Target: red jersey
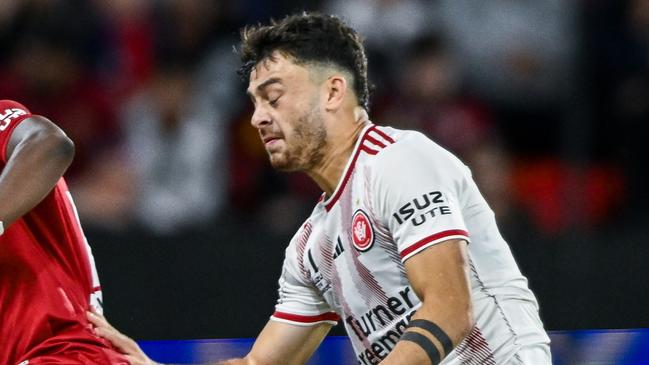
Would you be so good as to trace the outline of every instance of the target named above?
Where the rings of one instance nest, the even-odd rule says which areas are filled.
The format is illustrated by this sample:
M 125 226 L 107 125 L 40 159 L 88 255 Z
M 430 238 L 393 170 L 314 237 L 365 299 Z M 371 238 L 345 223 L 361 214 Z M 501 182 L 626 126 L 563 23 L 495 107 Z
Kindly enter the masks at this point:
M 95 336 L 91 331 L 85 314 L 91 304 L 101 309 L 101 292 L 92 254 L 82 231 L 71 196 L 64 180 L 60 179 L 55 187 L 39 204 L 8 227 L 0 238 L 0 365 L 53 364 L 128 364 L 127 360 L 115 350 L 106 341 Z M 13 101 L 1 100 L 0 105 L 0 172 L 4 169 L 7 161 L 6 149 L 12 131 L 22 121 L 31 115 L 27 108 Z

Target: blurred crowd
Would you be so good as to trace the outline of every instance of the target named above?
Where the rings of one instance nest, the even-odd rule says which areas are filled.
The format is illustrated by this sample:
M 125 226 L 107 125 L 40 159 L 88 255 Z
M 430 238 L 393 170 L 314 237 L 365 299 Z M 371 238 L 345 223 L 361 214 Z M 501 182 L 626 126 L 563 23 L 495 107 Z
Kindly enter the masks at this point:
M 252 110 L 244 93 L 246 84 L 235 75 L 238 62 L 235 50 L 240 27 L 304 10 L 338 14 L 365 36 L 373 94 L 370 115 L 375 123 L 420 130 L 462 158 L 469 166 L 513 247 L 526 237 L 536 235 L 551 237 L 568 232 L 610 229 L 647 220 L 647 136 L 643 124 L 649 121 L 649 0 L 335 0 L 325 1 L 83 0 L 1 0 L 0 5 L 0 99 L 14 99 L 58 123 L 76 143 L 77 157 L 67 174 L 83 223 L 95 231 L 124 233 L 136 230 L 158 236 L 219 229 L 226 222 L 236 221 L 243 227 L 264 227 L 279 234 L 291 234 L 318 199 L 319 189 L 303 174 L 281 174 L 272 170 L 254 129 L 248 123 Z

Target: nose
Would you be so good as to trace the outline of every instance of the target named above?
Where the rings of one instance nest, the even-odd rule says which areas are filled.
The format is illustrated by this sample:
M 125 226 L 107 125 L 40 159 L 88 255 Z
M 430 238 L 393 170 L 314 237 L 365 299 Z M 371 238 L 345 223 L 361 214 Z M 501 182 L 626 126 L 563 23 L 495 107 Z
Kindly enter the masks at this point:
M 260 128 L 265 126 L 271 123 L 271 118 L 268 112 L 262 107 L 255 107 L 255 109 L 251 118 L 251 125 L 256 128 Z

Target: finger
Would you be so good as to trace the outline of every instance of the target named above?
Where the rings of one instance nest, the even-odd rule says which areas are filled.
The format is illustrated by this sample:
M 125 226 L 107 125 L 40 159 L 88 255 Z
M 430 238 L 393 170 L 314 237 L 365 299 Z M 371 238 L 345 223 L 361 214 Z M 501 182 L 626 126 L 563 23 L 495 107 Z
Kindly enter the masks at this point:
M 116 349 L 123 354 L 128 357 L 129 361 L 132 365 L 143 364 L 141 365 L 150 364 L 154 364 L 139 347 L 136 342 L 129 338 L 121 334 L 106 334 L 107 338 Z
M 96 327 L 93 330 L 96 335 L 110 342 L 117 350 L 126 355 L 131 356 L 129 361 L 133 365 L 144 364 L 142 365 L 153 364 L 144 353 L 136 342 L 113 327 L 106 319 L 103 315 L 95 311 L 87 312 L 88 321 Z
M 130 365 L 161 365 L 144 356 L 139 356 L 125 355 L 126 358 Z
M 102 315 L 101 311 L 99 311 L 97 307 L 93 305 L 91 305 L 90 308 L 90 312 L 91 312 L 98 315 Z
M 89 311 L 87 311 L 87 313 L 91 313 L 100 318 L 104 320 L 106 320 L 106 319 L 102 312 L 99 311 L 96 307 L 92 306 L 91 306 Z
M 91 312 L 86 312 L 88 321 L 94 325 L 95 327 L 99 327 L 108 328 L 116 331 L 113 326 L 109 323 L 103 315 L 97 313 Z
M 121 352 L 125 354 L 138 354 L 141 352 L 138 346 L 135 341 L 117 331 L 100 327 L 99 327 L 94 330 L 96 335 L 107 340 L 116 348 Z
M 126 358 L 130 365 L 147 365 L 150 363 L 148 363 L 140 358 L 140 357 L 129 355 L 125 355 Z

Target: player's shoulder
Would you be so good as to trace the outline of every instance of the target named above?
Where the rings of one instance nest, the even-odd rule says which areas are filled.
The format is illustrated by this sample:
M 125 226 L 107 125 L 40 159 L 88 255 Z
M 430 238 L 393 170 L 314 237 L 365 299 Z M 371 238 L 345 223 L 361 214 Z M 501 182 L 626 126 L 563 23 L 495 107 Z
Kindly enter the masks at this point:
M 23 105 L 15 101 L 11 100 L 0 100 L 0 132 L 7 131 L 11 130 L 11 125 L 31 115 L 30 111 Z
M 398 168 L 400 166 L 420 163 L 447 164 L 462 164 L 457 157 L 421 132 L 413 130 L 405 130 L 384 126 L 377 126 L 376 129 L 390 138 L 393 142 L 376 155 L 373 163 L 378 165 Z
M 287 246 L 284 253 L 283 274 L 290 273 L 293 277 L 308 281 L 308 277 L 309 277 L 305 262 L 305 253 L 307 252 L 309 239 L 314 229 L 313 222 L 308 218 L 299 228 L 294 235 Z
M 310 237 L 314 227 L 315 222 L 313 222 L 312 215 L 302 223 L 293 236 L 290 241 L 286 248 L 286 252 L 287 256 L 293 256 L 296 252 L 300 252 L 304 250 Z
M 7 99 L 3 99 L 1 100 L 0 101 L 0 113 L 1 111 L 4 115 L 5 109 L 16 109 L 21 110 L 27 113 L 29 112 L 28 108 L 26 107 L 22 104 L 16 101 Z

